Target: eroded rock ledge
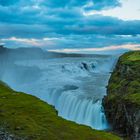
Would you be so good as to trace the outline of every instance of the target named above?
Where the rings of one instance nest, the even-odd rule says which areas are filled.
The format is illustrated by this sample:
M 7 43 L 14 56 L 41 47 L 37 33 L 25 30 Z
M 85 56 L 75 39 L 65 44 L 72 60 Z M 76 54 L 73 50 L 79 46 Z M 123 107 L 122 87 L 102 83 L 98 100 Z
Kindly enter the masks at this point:
M 113 130 L 121 134 L 122 136 L 127 137 L 131 140 L 140 140 L 140 51 L 135 51 L 133 52 L 128 52 L 121 56 L 111 77 L 109 81 L 109 84 L 107 88 L 108 95 L 105 97 L 103 103 L 105 110 L 106 115 L 109 122 L 110 123 Z

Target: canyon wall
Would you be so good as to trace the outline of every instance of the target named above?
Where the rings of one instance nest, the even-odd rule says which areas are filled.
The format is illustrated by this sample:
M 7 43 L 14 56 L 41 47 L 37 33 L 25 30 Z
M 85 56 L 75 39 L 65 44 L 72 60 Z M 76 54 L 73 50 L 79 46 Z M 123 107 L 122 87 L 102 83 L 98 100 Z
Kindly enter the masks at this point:
M 106 115 L 112 129 L 118 133 L 120 133 L 122 136 L 130 138 L 132 140 L 140 140 L 140 51 L 133 51 L 135 52 L 130 52 L 126 53 L 120 57 L 115 69 L 114 70 L 108 84 L 107 91 L 108 94 L 104 99 L 103 103 L 105 110 Z

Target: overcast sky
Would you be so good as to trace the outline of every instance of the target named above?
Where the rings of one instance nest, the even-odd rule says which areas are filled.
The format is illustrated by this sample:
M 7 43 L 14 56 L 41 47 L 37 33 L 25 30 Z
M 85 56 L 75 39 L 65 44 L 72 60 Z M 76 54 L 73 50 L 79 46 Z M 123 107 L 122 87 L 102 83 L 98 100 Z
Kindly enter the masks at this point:
M 23 47 L 39 47 L 44 48 L 50 50 L 54 50 L 66 52 L 91 51 L 121 50 L 125 49 L 138 50 L 140 49 L 140 0 L 0 0 L 0 44 L 5 44 L 5 46 L 10 48 Z

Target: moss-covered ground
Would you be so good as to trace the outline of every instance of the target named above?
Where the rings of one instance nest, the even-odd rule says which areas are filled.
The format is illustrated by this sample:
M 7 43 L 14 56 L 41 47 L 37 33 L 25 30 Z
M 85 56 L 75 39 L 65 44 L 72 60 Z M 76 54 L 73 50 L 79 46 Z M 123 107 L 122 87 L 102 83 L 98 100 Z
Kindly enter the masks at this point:
M 20 138 L 23 138 L 29 140 L 120 140 L 120 138 L 110 133 L 101 131 L 94 130 L 88 127 L 81 125 L 76 124 L 73 122 L 68 121 L 63 119 L 62 118 L 57 116 L 57 113 L 55 109 L 51 106 L 37 98 L 33 96 L 23 93 L 17 92 L 11 89 L 7 86 L 4 83 L 0 82 L 0 129 L 9 133 Z
M 113 100 L 113 98 L 115 102 L 116 98 L 123 99 L 124 101 L 128 101 L 139 106 L 140 104 L 140 51 L 133 51 L 131 52 L 125 53 L 125 54 L 121 56 L 116 67 L 116 68 L 113 73 L 109 82 L 108 91 L 109 94 L 107 98 L 109 100 Z
M 140 109 L 140 51 L 132 51 L 124 54 L 120 57 L 116 66 L 112 74 L 107 87 L 107 95 L 104 99 L 103 103 L 105 110 L 106 116 L 113 130 L 114 131 L 121 134 L 121 136 L 128 138 L 126 139 L 135 140 L 139 140 L 140 138 L 140 117 L 139 113 Z

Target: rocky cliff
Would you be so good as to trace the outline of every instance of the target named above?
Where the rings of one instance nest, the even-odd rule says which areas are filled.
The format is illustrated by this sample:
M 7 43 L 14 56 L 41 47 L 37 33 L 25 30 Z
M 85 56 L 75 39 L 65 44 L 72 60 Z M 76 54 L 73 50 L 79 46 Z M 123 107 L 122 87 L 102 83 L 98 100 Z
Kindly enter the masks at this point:
M 133 51 L 135 52 L 130 52 L 126 53 L 119 58 L 118 62 L 114 71 L 109 81 L 108 87 L 107 88 L 107 92 L 108 94 L 104 99 L 103 103 L 105 110 L 106 115 L 109 122 L 113 130 L 121 134 L 122 136 L 127 137 L 132 140 L 140 140 L 140 51 Z

